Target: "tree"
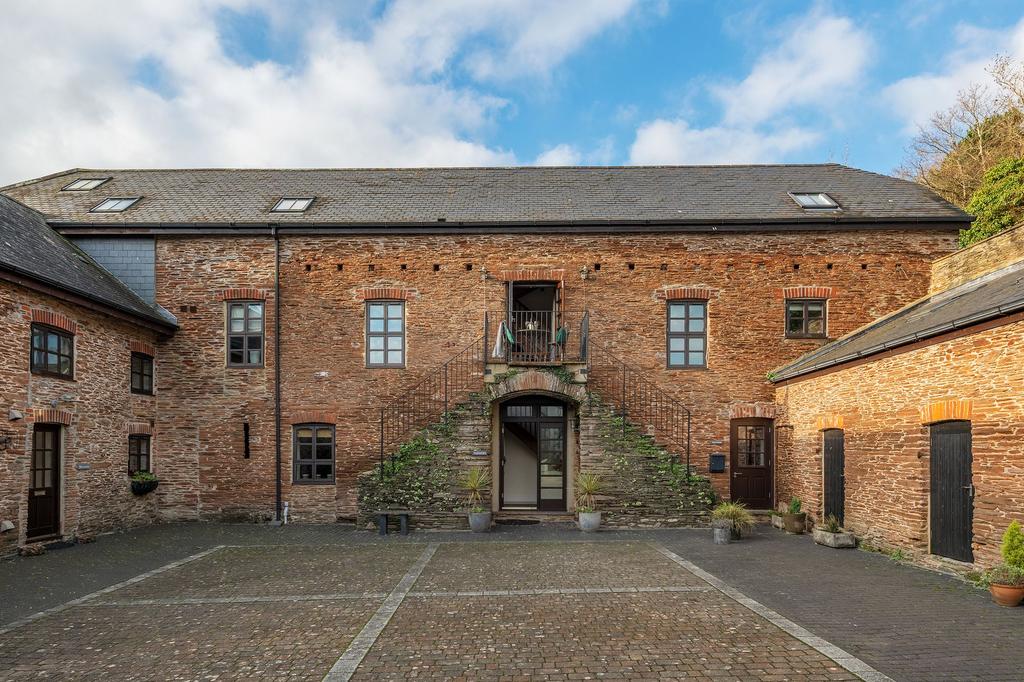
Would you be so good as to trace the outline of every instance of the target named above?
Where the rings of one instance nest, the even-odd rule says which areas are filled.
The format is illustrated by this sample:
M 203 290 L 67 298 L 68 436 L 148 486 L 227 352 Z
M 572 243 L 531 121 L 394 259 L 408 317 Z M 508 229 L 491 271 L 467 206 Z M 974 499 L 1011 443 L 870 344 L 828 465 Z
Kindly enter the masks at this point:
M 928 125 L 922 128 L 911 143 L 907 159 L 896 173 L 925 185 L 950 202 L 964 208 L 982 184 L 986 173 L 1004 159 L 1024 157 L 1024 63 L 1013 61 L 1006 57 L 998 57 L 988 69 L 993 86 L 974 84 L 960 92 L 954 105 L 933 115 Z
M 975 192 L 966 206 L 967 211 L 976 215 L 977 219 L 968 230 L 960 231 L 960 246 L 964 247 L 1014 225 L 1024 219 L 1024 157 L 1004 159 L 986 173 L 980 186 Z

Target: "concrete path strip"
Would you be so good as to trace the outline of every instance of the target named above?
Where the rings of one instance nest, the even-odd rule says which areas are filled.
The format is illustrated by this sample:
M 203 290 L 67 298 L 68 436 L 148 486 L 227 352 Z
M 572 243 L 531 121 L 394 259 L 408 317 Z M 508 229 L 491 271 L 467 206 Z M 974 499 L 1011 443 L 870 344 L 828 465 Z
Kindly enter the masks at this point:
M 165 565 L 67 602 L 12 622 L 0 628 L 0 636 L 5 634 L 17 628 L 45 617 L 85 603 L 100 596 L 137 583 L 157 575 L 205 557 L 223 548 L 222 544 Z
M 421 555 L 377 610 L 357 636 L 352 641 L 346 650 L 323 678 L 324 682 L 348 682 L 362 661 L 404 600 L 438 548 L 440 543 L 431 543 L 426 547 Z
M 823 639 L 764 605 L 749 597 L 692 563 L 657 543 L 653 543 L 655 549 L 672 561 L 706 582 L 733 600 L 764 618 L 788 634 L 809 646 L 867 682 L 894 682 L 891 678 L 878 671 L 860 659 Z

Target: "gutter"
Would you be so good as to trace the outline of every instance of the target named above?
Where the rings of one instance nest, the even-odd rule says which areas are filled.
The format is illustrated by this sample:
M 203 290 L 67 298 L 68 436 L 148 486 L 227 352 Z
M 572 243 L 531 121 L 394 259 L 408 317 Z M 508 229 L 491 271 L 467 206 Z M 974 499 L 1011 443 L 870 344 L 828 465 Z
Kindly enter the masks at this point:
M 281 439 L 282 425 L 281 402 L 281 332 L 280 277 L 280 241 L 278 231 L 275 225 L 272 233 L 274 241 L 274 301 L 275 319 L 274 342 L 274 405 L 275 433 L 275 523 L 283 523 L 282 486 L 282 448 Z

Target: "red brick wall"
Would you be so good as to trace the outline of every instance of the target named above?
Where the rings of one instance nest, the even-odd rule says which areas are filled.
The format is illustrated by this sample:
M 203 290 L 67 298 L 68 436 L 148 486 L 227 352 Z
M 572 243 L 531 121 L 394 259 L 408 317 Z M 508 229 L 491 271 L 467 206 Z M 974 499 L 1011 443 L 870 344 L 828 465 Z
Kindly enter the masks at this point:
M 839 233 L 709 234 L 675 235 L 282 237 L 283 498 L 291 502 L 293 518 L 328 520 L 355 513 L 355 475 L 370 468 L 376 456 L 379 405 L 481 335 L 483 310 L 504 308 L 503 271 L 530 269 L 564 270 L 563 308 L 592 311 L 592 338 L 638 367 L 694 411 L 693 459 L 704 467 L 711 452 L 728 452 L 729 411 L 736 405 L 773 403 L 773 388 L 764 380 L 767 371 L 819 345 L 821 341 L 784 339 L 782 288 L 798 286 L 831 286 L 829 331 L 839 336 L 926 293 L 931 259 L 952 251 L 956 233 L 902 230 Z M 224 367 L 224 288 L 253 287 L 267 291 L 267 329 L 273 329 L 273 241 L 268 238 L 208 237 L 160 237 L 157 246 L 157 300 L 178 316 L 182 330 L 159 348 L 170 375 L 160 397 L 158 435 L 176 455 L 161 472 L 172 484 L 160 487 L 161 512 L 170 517 L 269 514 L 273 511 L 273 342 L 268 338 L 266 368 L 239 370 Z M 668 371 L 665 367 L 665 304 L 658 292 L 671 287 L 709 288 L 709 369 Z M 407 300 L 407 369 L 365 369 L 363 301 L 366 289 L 399 288 Z M 332 416 L 337 428 L 337 486 L 291 486 L 291 422 L 312 409 Z M 252 423 L 251 460 L 241 457 L 243 420 Z M 720 491 L 728 492 L 728 474 L 715 477 Z M 587 280 L 579 275 L 582 266 L 591 269 Z M 482 280 L 483 267 L 494 277 Z
M 0 553 L 24 541 L 33 416 L 36 410 L 47 419 L 68 423 L 62 429 L 63 451 L 63 532 L 64 536 L 135 526 L 154 519 L 153 497 L 137 498 L 130 493 L 127 472 L 128 424 L 152 421 L 155 416 L 156 397 L 130 394 L 130 343 L 136 341 L 153 344 L 154 334 L 118 320 L 0 281 L 0 415 L 0 520 L 13 520 L 17 529 L 0 535 Z M 75 379 L 68 381 L 29 373 L 30 327 L 34 312 L 64 316 L 75 328 Z M 154 469 L 159 471 L 167 453 L 157 438 L 152 443 Z M 163 368 L 158 355 L 155 372 L 157 391 L 163 391 Z M 8 416 L 12 408 L 22 413 L 25 418 L 11 422 Z M 89 470 L 78 470 L 75 466 L 89 464 Z
M 986 567 L 997 561 L 1001 535 L 1012 518 L 1024 519 L 1024 322 L 1018 322 L 782 386 L 776 394 L 784 415 L 779 421 L 785 440 L 780 444 L 778 475 L 780 498 L 802 497 L 807 511 L 820 518 L 822 501 L 822 440 L 819 419 L 841 421 L 845 434 L 846 478 L 846 525 L 858 534 L 882 546 L 903 548 L 923 557 L 928 552 L 929 432 L 923 422 L 937 417 L 921 414 L 933 401 L 958 399 L 960 409 L 971 409 L 975 496 L 974 519 L 975 562 Z

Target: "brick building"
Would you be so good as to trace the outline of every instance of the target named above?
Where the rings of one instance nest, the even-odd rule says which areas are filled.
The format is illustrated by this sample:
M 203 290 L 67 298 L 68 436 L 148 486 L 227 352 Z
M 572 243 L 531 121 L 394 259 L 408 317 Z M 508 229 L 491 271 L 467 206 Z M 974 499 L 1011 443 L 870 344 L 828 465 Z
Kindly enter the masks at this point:
M 710 480 L 717 491 L 763 509 L 777 502 L 774 453 L 776 400 L 767 372 L 921 298 L 929 289 L 932 261 L 951 252 L 969 216 L 912 183 L 832 164 L 795 166 L 354 170 L 73 170 L 6 188 L 4 231 L 19 238 L 3 260 L 3 409 L 13 415 L 60 409 L 59 428 L 38 430 L 28 416 L 2 421 L 0 516 L 16 526 L 0 538 L 7 545 L 30 540 L 29 497 L 55 495 L 56 536 L 103 529 L 150 519 L 273 518 L 287 502 L 291 519 L 330 521 L 357 515 L 360 476 L 446 412 L 465 415 L 452 450 L 460 466 L 491 466 L 495 483 L 490 503 L 497 512 L 572 511 L 574 472 L 592 467 L 614 479 L 605 503 L 630 521 L 657 523 L 671 511 L 657 507 L 657 490 L 638 497 L 605 428 L 614 415 Z M 74 378 L 33 373 L 29 350 L 35 315 L 58 313 L 74 325 Z M 45 243 L 117 289 L 117 297 L 63 277 L 42 252 L 42 267 L 26 274 L 20 263 Z M 146 436 L 147 464 L 162 480 L 155 494 L 133 499 L 127 492 L 129 435 Z M 37 431 L 61 440 L 59 486 L 27 486 Z M 130 391 L 131 352 L 150 357 L 151 396 Z M 131 316 L 111 303 L 129 295 L 136 310 Z M 90 307 L 71 297 L 89 291 Z
M 1001 536 L 1010 521 L 1024 514 L 1024 226 L 1000 233 L 969 248 L 937 259 L 932 266 L 932 285 L 926 296 L 780 369 L 775 375 L 779 413 L 778 489 L 781 501 L 797 495 L 815 517 L 834 514 L 859 536 L 882 548 L 898 548 L 922 561 L 958 570 L 997 563 Z

